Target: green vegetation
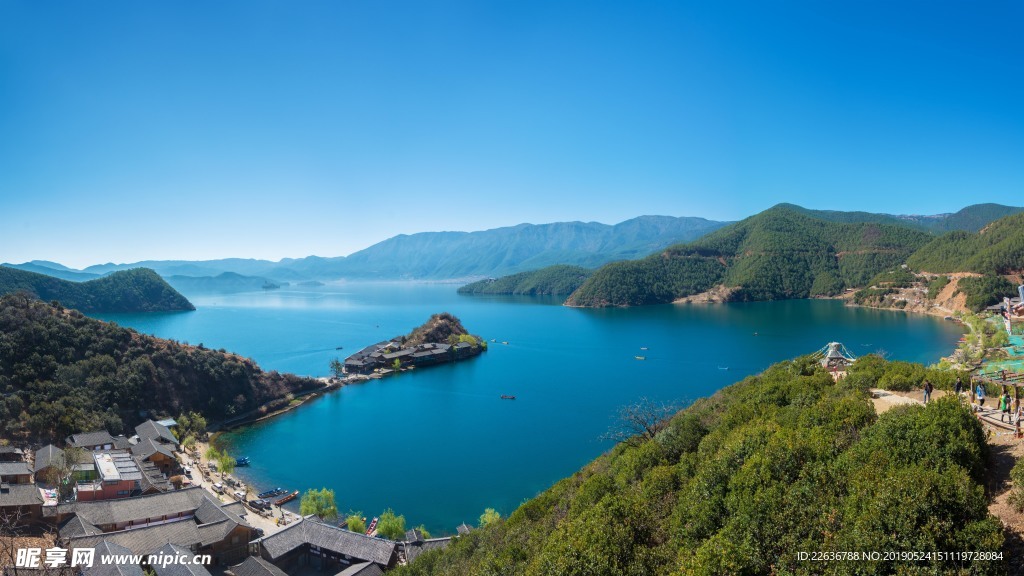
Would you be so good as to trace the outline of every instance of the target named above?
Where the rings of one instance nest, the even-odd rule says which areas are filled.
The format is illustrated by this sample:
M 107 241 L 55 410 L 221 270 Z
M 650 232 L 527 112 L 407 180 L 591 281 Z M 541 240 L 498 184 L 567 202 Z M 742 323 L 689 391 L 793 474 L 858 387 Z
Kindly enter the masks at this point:
M 1024 269 L 1024 214 L 1018 214 L 995 221 L 978 233 L 953 232 L 935 239 L 923 247 L 907 260 L 907 264 L 916 269 L 935 273 L 972 272 L 992 275 L 1007 274 Z
M 376 529 L 378 533 L 385 538 L 393 540 L 399 540 L 403 539 L 406 531 L 405 524 L 405 517 L 402 515 L 395 515 L 392 509 L 389 508 L 383 513 L 379 517 Z
M 142 421 L 140 410 L 171 414 L 195 411 L 210 420 L 221 420 L 242 414 L 263 405 L 285 404 L 287 394 L 321 386 L 316 380 L 260 370 L 251 359 L 147 336 L 111 323 L 103 322 L 20 295 L 0 296 L 0 436 L 51 441 L 80 431 L 102 429 L 118 435 Z
M 845 288 L 865 285 L 880 272 L 897 267 L 915 250 L 925 244 L 929 237 L 926 233 L 901 226 L 871 223 L 836 223 L 809 217 L 787 206 L 779 206 L 724 228 L 688 244 L 674 246 L 641 260 L 613 263 L 599 269 L 568 299 L 567 304 L 585 306 L 634 305 L 665 302 L 706 291 L 719 284 L 736 289 L 730 295 L 731 300 L 766 300 L 835 295 Z
M 898 407 L 876 417 L 866 387 L 899 380 L 906 367 L 874 357 L 859 360 L 851 375 L 837 383 L 810 357 L 777 364 L 675 414 L 654 438 L 622 444 L 515 510 L 509 517 L 455 539 L 447 549 L 423 553 L 411 565 L 397 569 L 398 575 L 455 574 L 671 574 L 682 575 L 844 573 L 883 574 L 964 574 L 960 562 L 929 560 L 913 563 L 874 559 L 850 564 L 814 564 L 797 559 L 796 552 L 868 550 L 909 551 L 1000 550 L 1004 539 L 1000 522 L 989 514 L 983 486 L 987 449 L 981 424 L 954 399 L 944 398 L 925 406 Z M 971 574 L 999 574 L 1005 571 L 1000 562 L 971 562 Z
M 322 490 L 310 489 L 302 496 L 300 503 L 300 513 L 304 516 L 312 514 L 323 520 L 333 521 L 337 519 L 339 515 L 335 500 L 335 495 L 333 490 L 325 488 L 320 489 Z
M 979 277 L 965 277 L 958 280 L 957 291 L 966 295 L 965 305 L 969 309 L 977 313 L 988 306 L 1002 301 L 1004 297 L 1017 295 L 1016 287 L 1002 276 L 986 275 Z
M 365 533 L 367 528 L 362 512 L 358 511 L 348 513 L 346 520 L 346 525 L 348 530 L 359 533 Z
M 575 291 L 594 271 L 582 267 L 565 265 L 556 265 L 533 271 L 524 272 L 495 279 L 486 279 L 471 283 L 459 288 L 458 292 L 465 294 L 530 295 L 568 295 Z
M 487 508 L 484 513 L 480 516 L 479 521 L 479 526 L 482 528 L 496 523 L 501 520 L 501 515 L 495 509 L 491 508 Z
M 63 306 L 85 312 L 103 311 L 108 312 L 132 312 L 194 310 L 194 306 L 151 269 L 139 268 L 117 272 L 104 277 L 84 282 L 75 282 L 37 273 L 0 266 L 0 295 L 26 292 L 42 300 L 59 302 Z
M 939 276 L 928 283 L 928 289 L 927 298 L 934 300 L 938 295 L 950 282 L 950 278 L 947 276 Z
M 486 349 L 486 342 L 478 336 L 470 335 L 459 319 L 450 313 L 446 312 L 432 315 L 424 324 L 416 328 L 409 334 L 395 339 L 400 341 L 407 346 L 414 346 L 427 343 L 441 343 L 456 344 L 460 342 L 466 342 L 471 344 L 475 347 L 480 346 Z
M 1014 214 L 1024 212 L 1024 208 L 988 203 L 968 206 L 953 214 L 926 216 L 902 216 L 854 211 L 813 210 L 790 204 L 779 204 L 811 217 L 834 222 L 853 223 L 873 223 L 906 226 L 932 233 L 943 233 L 956 230 L 975 232 L 982 229 L 986 225 L 998 219 Z

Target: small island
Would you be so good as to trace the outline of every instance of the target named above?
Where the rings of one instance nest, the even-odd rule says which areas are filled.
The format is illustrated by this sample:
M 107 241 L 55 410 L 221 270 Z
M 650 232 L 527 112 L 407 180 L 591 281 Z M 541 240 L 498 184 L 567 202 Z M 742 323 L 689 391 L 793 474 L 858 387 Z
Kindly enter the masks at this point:
M 332 362 L 332 369 L 336 374 L 340 368 L 345 374 L 362 374 L 385 373 L 412 367 L 420 367 L 464 360 L 478 355 L 487 349 L 487 342 L 480 337 L 469 334 L 459 319 L 448 312 L 433 315 L 423 324 L 404 336 L 399 336 L 366 347 L 345 359 L 344 364 L 339 366 L 337 361 Z

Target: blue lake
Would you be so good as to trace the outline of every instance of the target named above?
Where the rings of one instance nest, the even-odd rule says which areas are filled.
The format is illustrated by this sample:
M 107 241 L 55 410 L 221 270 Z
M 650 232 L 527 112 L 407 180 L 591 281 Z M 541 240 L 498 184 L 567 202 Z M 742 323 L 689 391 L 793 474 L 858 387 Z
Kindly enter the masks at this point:
M 836 339 L 857 355 L 884 350 L 893 359 L 933 363 L 953 348 L 962 331 L 957 325 L 931 317 L 847 307 L 838 301 L 814 300 L 718 305 L 668 305 L 621 309 L 571 309 L 550 298 L 460 296 L 451 284 L 351 284 L 228 295 L 188 295 L 198 311 L 183 313 L 98 316 L 158 336 L 232 351 L 254 358 L 264 369 L 326 377 L 330 360 L 389 337 L 407 333 L 435 312 L 450 311 L 473 333 L 496 341 L 486 354 L 465 362 L 424 369 L 341 389 L 276 418 L 223 436 L 232 454 L 250 456 L 252 465 L 235 473 L 262 489 L 277 486 L 297 489 L 333 487 L 341 511 L 358 510 L 371 517 L 390 507 L 407 518 L 407 526 L 424 524 L 435 534 L 452 532 L 463 521 L 473 524 L 487 506 L 504 514 L 611 447 L 599 438 L 613 423 L 616 409 L 641 397 L 680 402 L 704 396 L 776 362 L 818 349 Z M 503 393 L 518 397 L 513 401 L 499 399 Z

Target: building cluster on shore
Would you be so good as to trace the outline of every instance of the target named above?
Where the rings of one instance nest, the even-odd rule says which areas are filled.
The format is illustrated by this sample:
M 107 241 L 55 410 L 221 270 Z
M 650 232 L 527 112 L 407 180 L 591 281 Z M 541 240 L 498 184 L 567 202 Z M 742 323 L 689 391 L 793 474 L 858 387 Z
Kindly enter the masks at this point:
M 370 374 L 376 371 L 391 369 L 398 367 L 423 366 L 458 361 L 480 354 L 484 348 L 483 344 L 460 341 L 453 344 L 443 343 L 426 343 L 413 346 L 406 346 L 398 340 L 391 340 L 377 343 L 366 347 L 345 359 L 344 366 L 345 372 L 349 374 Z
M 295 576 L 311 569 L 336 576 L 375 575 L 411 560 L 426 550 L 447 546 L 451 538 L 424 538 L 420 531 L 410 530 L 401 542 L 352 532 L 308 516 L 265 535 L 246 518 L 255 511 L 242 496 L 224 504 L 217 495 L 189 482 L 190 474 L 179 459 L 179 444 L 170 429 L 175 422 L 146 420 L 131 438 L 98 431 L 75 434 L 65 440 L 63 449 L 51 444 L 34 451 L 0 445 L 0 533 L 54 537 L 52 546 L 65 550 L 92 549 L 95 561 L 92 566 L 76 566 L 63 573 L 79 576 L 141 576 L 154 572 L 158 576 L 182 576 L 182 564 L 163 566 L 151 563 L 150 556 L 203 557 L 205 563 L 186 566 L 190 576 L 211 576 L 208 568 L 216 566 L 230 576 Z M 99 559 L 106 555 L 119 555 L 124 563 L 100 565 Z M 14 572 L 9 558 L 0 559 L 0 576 Z M 39 570 L 45 568 L 45 555 L 37 562 Z

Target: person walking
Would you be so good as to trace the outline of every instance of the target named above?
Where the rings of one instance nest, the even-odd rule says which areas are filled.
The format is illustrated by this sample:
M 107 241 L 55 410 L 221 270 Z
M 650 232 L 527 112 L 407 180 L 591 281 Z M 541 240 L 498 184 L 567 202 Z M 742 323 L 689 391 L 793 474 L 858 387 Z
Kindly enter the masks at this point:
M 975 393 L 977 398 L 979 410 L 983 407 L 985 399 L 985 391 L 982 383 L 979 382 L 976 388 Z
M 927 404 L 930 402 L 931 395 L 934 388 L 930 381 L 927 379 L 925 379 L 923 388 L 924 394 L 924 403 Z
M 964 391 L 964 387 L 961 379 L 958 375 L 955 382 L 955 394 L 959 397 L 962 393 Z
M 1000 403 L 1001 413 L 1000 418 L 1001 422 L 1005 422 L 1004 418 L 1009 419 L 1012 423 L 1011 405 L 1012 401 L 1008 391 L 1007 391 L 1001 396 Z

